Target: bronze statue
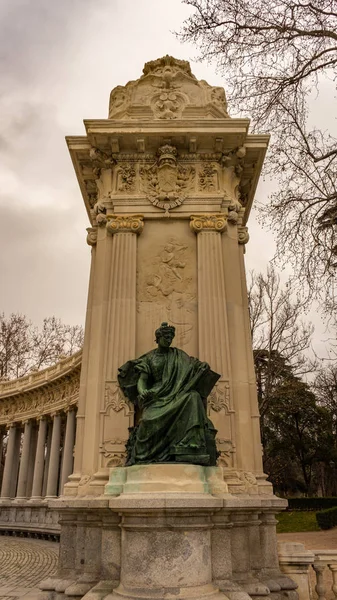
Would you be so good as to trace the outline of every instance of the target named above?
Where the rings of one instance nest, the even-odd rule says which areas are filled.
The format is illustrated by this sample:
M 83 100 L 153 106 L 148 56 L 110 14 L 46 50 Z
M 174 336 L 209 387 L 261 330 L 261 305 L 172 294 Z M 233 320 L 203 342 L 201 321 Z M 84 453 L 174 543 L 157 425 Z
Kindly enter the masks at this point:
M 209 466 L 215 466 L 217 457 L 215 438 L 216 430 L 206 414 L 206 399 L 220 376 L 212 371 L 208 364 L 188 355 L 183 351 L 171 346 L 175 333 L 175 328 L 163 322 L 155 333 L 156 340 L 158 347 L 135 360 L 129 361 L 119 369 L 118 381 L 124 393 L 142 412 L 138 425 L 131 429 L 127 448 L 128 454 L 127 465 L 155 463 L 188 463 Z

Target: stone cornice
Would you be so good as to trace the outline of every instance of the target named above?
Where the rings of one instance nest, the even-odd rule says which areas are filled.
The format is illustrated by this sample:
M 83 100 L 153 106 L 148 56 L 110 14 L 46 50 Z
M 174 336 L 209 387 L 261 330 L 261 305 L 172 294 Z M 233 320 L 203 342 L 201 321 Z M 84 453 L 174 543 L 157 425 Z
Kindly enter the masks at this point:
M 54 365 L 45 369 L 35 372 L 30 373 L 20 378 L 13 380 L 0 382 L 0 400 L 24 393 L 34 391 L 40 388 L 53 384 L 57 385 L 61 383 L 62 379 L 66 379 L 75 372 L 80 372 L 82 356 L 82 349 L 71 356 L 63 359 Z
M 80 383 L 81 353 L 70 371 L 63 370 L 59 377 L 55 378 L 52 371 L 51 378 L 43 384 L 39 383 L 36 387 L 31 386 L 29 389 L 17 388 L 15 390 L 13 385 L 13 394 L 7 393 L 0 398 L 0 425 L 10 425 L 21 424 L 30 419 L 38 421 L 42 417 L 51 417 L 56 413 L 65 413 L 71 408 L 77 406 L 78 402 L 79 388 Z M 17 384 L 20 380 L 15 380 L 12 384 Z

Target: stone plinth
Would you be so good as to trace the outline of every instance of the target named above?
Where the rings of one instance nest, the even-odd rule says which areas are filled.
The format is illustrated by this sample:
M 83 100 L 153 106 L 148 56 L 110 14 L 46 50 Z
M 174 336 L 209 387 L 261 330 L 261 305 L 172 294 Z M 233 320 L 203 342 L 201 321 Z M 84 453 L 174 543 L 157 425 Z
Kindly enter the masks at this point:
M 47 600 L 54 600 L 57 591 L 57 600 L 72 598 L 84 598 L 88 600 L 116 600 L 121 598 L 134 600 L 180 598 L 228 597 L 232 600 L 247 600 L 251 598 L 271 598 L 274 593 L 283 594 L 292 599 L 296 597 L 296 584 L 280 571 L 276 549 L 276 529 L 274 515 L 285 507 L 285 502 L 274 496 L 253 496 L 213 495 L 208 492 L 143 492 L 122 493 L 118 496 L 105 495 L 99 499 L 62 497 L 49 503 L 61 513 L 60 558 L 58 576 L 40 584 Z M 146 484 L 145 475 L 150 466 L 143 466 L 143 484 Z M 150 465 L 164 470 L 172 465 Z M 157 481 L 164 480 L 157 471 Z
M 191 494 L 197 493 L 201 494 L 208 493 L 215 495 L 224 495 L 229 491 L 223 477 L 223 469 L 220 467 L 205 467 L 196 465 L 184 464 L 150 464 L 148 465 L 137 465 L 129 467 L 112 468 L 110 471 L 109 483 L 105 486 L 105 495 L 136 494 L 170 493 Z
M 146 598 L 155 598 L 162 600 L 167 597 L 199 599 L 204 597 L 217 598 L 226 598 L 212 582 L 211 542 L 212 514 L 221 507 L 222 501 L 206 493 L 187 497 L 183 494 L 175 494 L 159 495 L 154 493 L 146 496 L 142 494 L 122 495 L 109 501 L 109 507 L 121 515 L 122 540 L 121 545 L 121 575 L 120 584 L 112 595 L 107 596 L 107 600 L 114 600 L 121 597 L 133 599 Z

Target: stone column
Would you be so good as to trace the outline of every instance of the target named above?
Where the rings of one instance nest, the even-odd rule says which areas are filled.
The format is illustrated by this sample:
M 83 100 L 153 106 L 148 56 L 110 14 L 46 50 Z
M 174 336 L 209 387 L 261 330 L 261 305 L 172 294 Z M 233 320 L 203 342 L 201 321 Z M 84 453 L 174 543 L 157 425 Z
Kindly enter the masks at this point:
M 222 236 L 222 249 L 224 260 L 226 299 L 224 306 L 227 314 L 230 360 L 231 364 L 233 402 L 235 425 L 236 467 L 247 472 L 252 472 L 258 476 L 262 476 L 262 458 L 259 428 L 259 414 L 257 402 L 256 384 L 250 335 L 250 330 L 247 295 L 243 254 L 244 245 L 248 240 L 247 228 L 228 219 L 227 234 Z M 242 221 L 242 214 L 238 219 Z M 271 485 L 269 485 L 271 494 Z
M 82 453 L 81 458 L 77 459 L 77 453 L 80 449 L 80 445 L 76 443 L 75 459 L 75 470 L 81 465 L 81 476 L 90 479 L 90 494 L 101 494 L 108 479 L 108 465 L 104 453 L 104 443 L 116 439 L 127 439 L 131 419 L 125 414 L 130 412 L 127 401 L 122 395 L 117 384 L 117 369 L 121 364 L 135 355 L 136 321 L 136 263 L 137 235 L 142 231 L 144 224 L 141 215 L 107 215 L 108 221 L 106 227 L 98 227 L 95 255 L 94 278 L 90 303 L 90 329 L 83 351 L 87 361 L 87 370 L 85 388 L 80 393 L 86 395 L 81 405 L 85 406 L 85 416 L 83 430 L 82 425 L 79 434 L 86 443 L 81 443 Z M 75 480 L 71 475 L 70 483 L 65 485 L 64 491 L 65 495 L 76 495 L 77 489 Z M 121 442 L 115 456 L 122 462 L 125 450 L 125 442 Z M 85 483 L 78 488 L 81 494 L 85 495 L 89 492 Z M 110 413 L 116 401 L 118 406 L 113 419 Z
M 44 469 L 43 480 L 42 493 L 42 497 L 45 497 L 46 495 L 49 468 L 50 456 L 52 436 L 53 424 L 52 420 L 48 421 L 47 430 L 47 434 L 46 449 Z
M 45 448 L 47 429 L 47 421 L 46 417 L 41 417 L 39 424 L 38 436 L 36 452 L 35 459 L 35 463 L 33 479 L 32 499 L 41 499 L 42 494 L 43 476 L 44 472 L 45 456 Z
M 61 474 L 60 485 L 60 494 L 64 493 L 63 492 L 63 487 L 73 470 L 73 452 L 75 440 L 76 418 L 76 413 L 74 408 L 71 408 L 67 413 L 67 418 L 65 436 L 63 451 L 63 457 Z
M 26 494 L 26 498 L 30 498 L 32 493 L 33 477 L 35 465 L 35 460 L 37 444 L 37 437 L 38 433 L 36 421 L 34 419 L 32 426 L 32 431 L 30 448 L 29 455 L 29 461 L 27 479 Z
M 53 429 L 52 433 L 51 446 L 49 466 L 47 484 L 46 497 L 48 498 L 57 496 L 58 490 L 59 471 L 60 455 L 61 426 L 61 415 L 56 413 L 53 417 Z
M 15 467 L 16 461 L 16 453 L 19 452 L 18 442 L 20 435 L 20 431 L 16 424 L 12 424 L 9 429 L 9 434 L 5 462 L 2 485 L 1 494 L 1 498 L 4 499 L 4 498 L 9 499 L 11 496 L 11 491 L 14 487 L 13 485 L 14 475 L 16 479 Z
M 114 275 L 111 279 L 109 298 L 110 306 L 108 327 L 107 378 L 116 379 L 118 367 L 131 357 L 135 356 L 136 316 L 136 254 L 137 236 L 142 232 L 144 225 L 141 215 L 132 215 L 118 216 L 112 215 L 107 225 L 108 233 L 114 235 L 112 253 L 112 268 Z
M 198 258 L 198 299 L 199 355 L 200 360 L 209 362 L 213 370 L 221 374 L 222 379 L 229 377 L 228 359 L 229 355 L 227 337 L 227 329 L 226 315 L 223 307 L 225 299 L 224 268 L 221 241 L 221 233 L 225 231 L 227 227 L 226 214 L 210 214 L 208 215 L 192 215 L 190 224 L 192 231 L 198 234 L 197 254 Z
M 25 421 L 24 428 L 23 441 L 21 457 L 19 472 L 18 484 L 16 497 L 19 499 L 26 499 L 26 493 L 28 473 L 30 451 L 32 432 L 32 420 Z
M 224 258 L 222 248 L 222 238 L 227 229 L 227 216 L 224 212 L 219 214 L 209 214 L 191 215 L 190 227 L 197 235 L 198 292 L 198 309 L 199 359 L 210 364 L 212 369 L 220 374 L 220 378 L 208 399 L 208 408 L 212 422 L 218 431 L 217 440 L 217 446 L 220 453 L 219 463 L 225 467 L 232 467 L 232 459 L 227 450 L 235 447 L 235 424 L 232 394 L 232 384 L 227 315 L 225 308 L 226 300 Z M 227 471 L 223 473 L 227 478 Z
M 78 484 L 81 478 L 82 462 L 83 458 L 85 414 L 87 395 L 86 393 L 88 381 L 89 358 L 91 343 L 91 326 L 94 309 L 94 295 L 96 278 L 95 277 L 96 251 L 96 247 L 98 235 L 98 226 L 87 228 L 87 242 L 91 249 L 91 262 L 89 284 L 84 333 L 84 341 L 82 353 L 82 357 L 78 406 L 76 422 L 76 434 L 74 458 L 73 472 L 70 476 L 64 493 L 69 495 L 76 494 Z
M 0 488 L 2 484 L 2 480 L 3 472 L 1 472 L 2 463 L 3 447 L 3 443 L 5 432 L 6 431 L 2 425 L 0 428 Z

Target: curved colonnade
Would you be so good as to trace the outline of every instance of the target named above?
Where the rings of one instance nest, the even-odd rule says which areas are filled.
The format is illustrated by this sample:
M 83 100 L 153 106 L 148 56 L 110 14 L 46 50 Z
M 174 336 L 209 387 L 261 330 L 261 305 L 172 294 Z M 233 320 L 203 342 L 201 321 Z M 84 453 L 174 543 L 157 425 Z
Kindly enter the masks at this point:
M 57 511 L 48 508 L 48 499 L 61 495 L 63 486 L 73 469 L 73 455 L 76 431 L 76 420 L 81 366 L 82 350 L 69 357 L 65 358 L 51 367 L 25 376 L 15 380 L 0 382 L 0 454 L 1 458 L 0 477 L 0 533 L 8 533 L 57 535 L 59 528 Z

